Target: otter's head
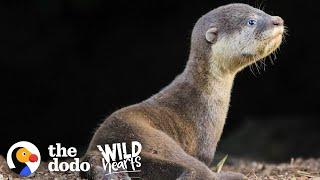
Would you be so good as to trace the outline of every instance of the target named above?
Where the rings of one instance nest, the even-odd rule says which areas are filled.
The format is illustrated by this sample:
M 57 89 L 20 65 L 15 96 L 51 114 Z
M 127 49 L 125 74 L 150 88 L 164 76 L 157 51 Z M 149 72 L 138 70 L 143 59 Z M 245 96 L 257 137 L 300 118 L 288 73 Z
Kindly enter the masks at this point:
M 211 11 L 199 19 L 192 33 L 192 43 L 191 52 L 200 51 L 202 56 L 207 56 L 211 64 L 223 72 L 237 72 L 246 66 L 251 64 L 258 60 L 267 56 L 278 48 L 281 43 L 284 30 L 283 20 L 277 16 L 271 16 L 260 10 L 245 4 L 229 4 L 218 8 Z

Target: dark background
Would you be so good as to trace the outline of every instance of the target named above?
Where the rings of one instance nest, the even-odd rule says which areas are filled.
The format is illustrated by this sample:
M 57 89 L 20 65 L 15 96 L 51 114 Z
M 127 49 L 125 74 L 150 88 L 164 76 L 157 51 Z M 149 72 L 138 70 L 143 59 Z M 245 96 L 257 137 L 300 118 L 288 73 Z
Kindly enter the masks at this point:
M 1 106 L 0 123 L 0 154 L 5 155 L 9 147 L 17 141 L 26 140 L 32 142 L 39 148 L 43 158 L 47 158 L 47 146 L 60 141 L 64 146 L 76 146 L 81 152 L 85 149 L 97 125 L 110 113 L 122 107 L 144 100 L 161 89 L 183 70 L 188 56 L 190 36 L 193 25 L 199 17 L 214 8 L 235 1 L 216 1 L 212 0 L 202 1 L 174 1 L 170 0 L 154 1 L 144 0 L 140 1 L 72 0 L 31 0 L 27 1 L 1 1 L 0 6 L 0 73 L 1 87 L 0 100 Z M 319 92 L 320 88 L 319 75 L 319 49 L 318 6 L 315 5 L 316 1 L 267 0 L 263 1 L 236 1 L 248 3 L 256 7 L 263 6 L 265 11 L 273 15 L 279 15 L 284 19 L 289 31 L 286 41 L 282 46 L 274 66 L 269 61 L 265 71 L 254 69 L 255 76 L 247 69 L 240 73 L 235 82 L 229 114 L 224 134 L 218 150 L 238 156 L 274 161 L 287 160 L 291 157 L 320 157 L 319 128 Z

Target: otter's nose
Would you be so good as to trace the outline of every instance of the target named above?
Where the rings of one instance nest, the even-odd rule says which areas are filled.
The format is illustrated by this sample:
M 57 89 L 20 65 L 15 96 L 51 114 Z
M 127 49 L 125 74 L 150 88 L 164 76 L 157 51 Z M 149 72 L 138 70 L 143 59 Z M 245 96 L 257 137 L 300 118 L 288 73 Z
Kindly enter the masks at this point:
M 277 16 L 273 16 L 272 19 L 272 21 L 273 25 L 278 26 L 283 26 L 284 25 L 284 21 L 281 17 Z

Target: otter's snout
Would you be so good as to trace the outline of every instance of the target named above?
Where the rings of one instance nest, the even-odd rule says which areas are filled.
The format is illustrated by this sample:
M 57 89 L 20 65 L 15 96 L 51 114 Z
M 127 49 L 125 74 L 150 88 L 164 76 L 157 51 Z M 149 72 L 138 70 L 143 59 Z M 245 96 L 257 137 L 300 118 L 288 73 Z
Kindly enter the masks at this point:
M 281 17 L 277 16 L 273 16 L 272 19 L 272 24 L 276 26 L 283 26 L 284 25 L 284 21 Z

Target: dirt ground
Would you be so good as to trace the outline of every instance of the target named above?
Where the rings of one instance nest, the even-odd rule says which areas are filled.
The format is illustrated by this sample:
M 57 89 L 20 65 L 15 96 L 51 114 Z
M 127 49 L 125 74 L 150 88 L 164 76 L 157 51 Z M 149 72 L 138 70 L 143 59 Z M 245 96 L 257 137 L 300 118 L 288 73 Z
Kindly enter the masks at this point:
M 306 159 L 308 160 L 300 159 L 291 159 L 291 162 L 278 164 L 269 164 L 256 162 L 252 161 L 240 160 L 235 162 L 231 165 L 225 165 L 222 170 L 227 171 L 233 171 L 240 172 L 244 174 L 251 180 L 307 180 L 311 179 L 312 180 L 320 180 L 320 159 Z
M 301 159 L 292 159 L 291 162 L 279 164 L 273 164 L 261 163 L 252 161 L 244 160 L 230 160 L 223 166 L 222 171 L 233 171 L 240 172 L 244 174 L 251 180 L 310 180 L 320 180 L 320 159 L 309 159 L 305 160 Z M 80 179 L 78 174 L 70 172 L 66 173 L 51 173 L 45 168 L 47 164 L 46 163 L 42 163 L 38 170 L 33 174 L 29 177 L 23 179 L 42 179 L 40 180 L 49 179 L 53 179 L 57 180 L 64 179 L 62 180 L 71 179 Z M 7 166 L 4 158 L 0 155 L 0 180 L 13 179 L 21 179 L 10 172 Z

